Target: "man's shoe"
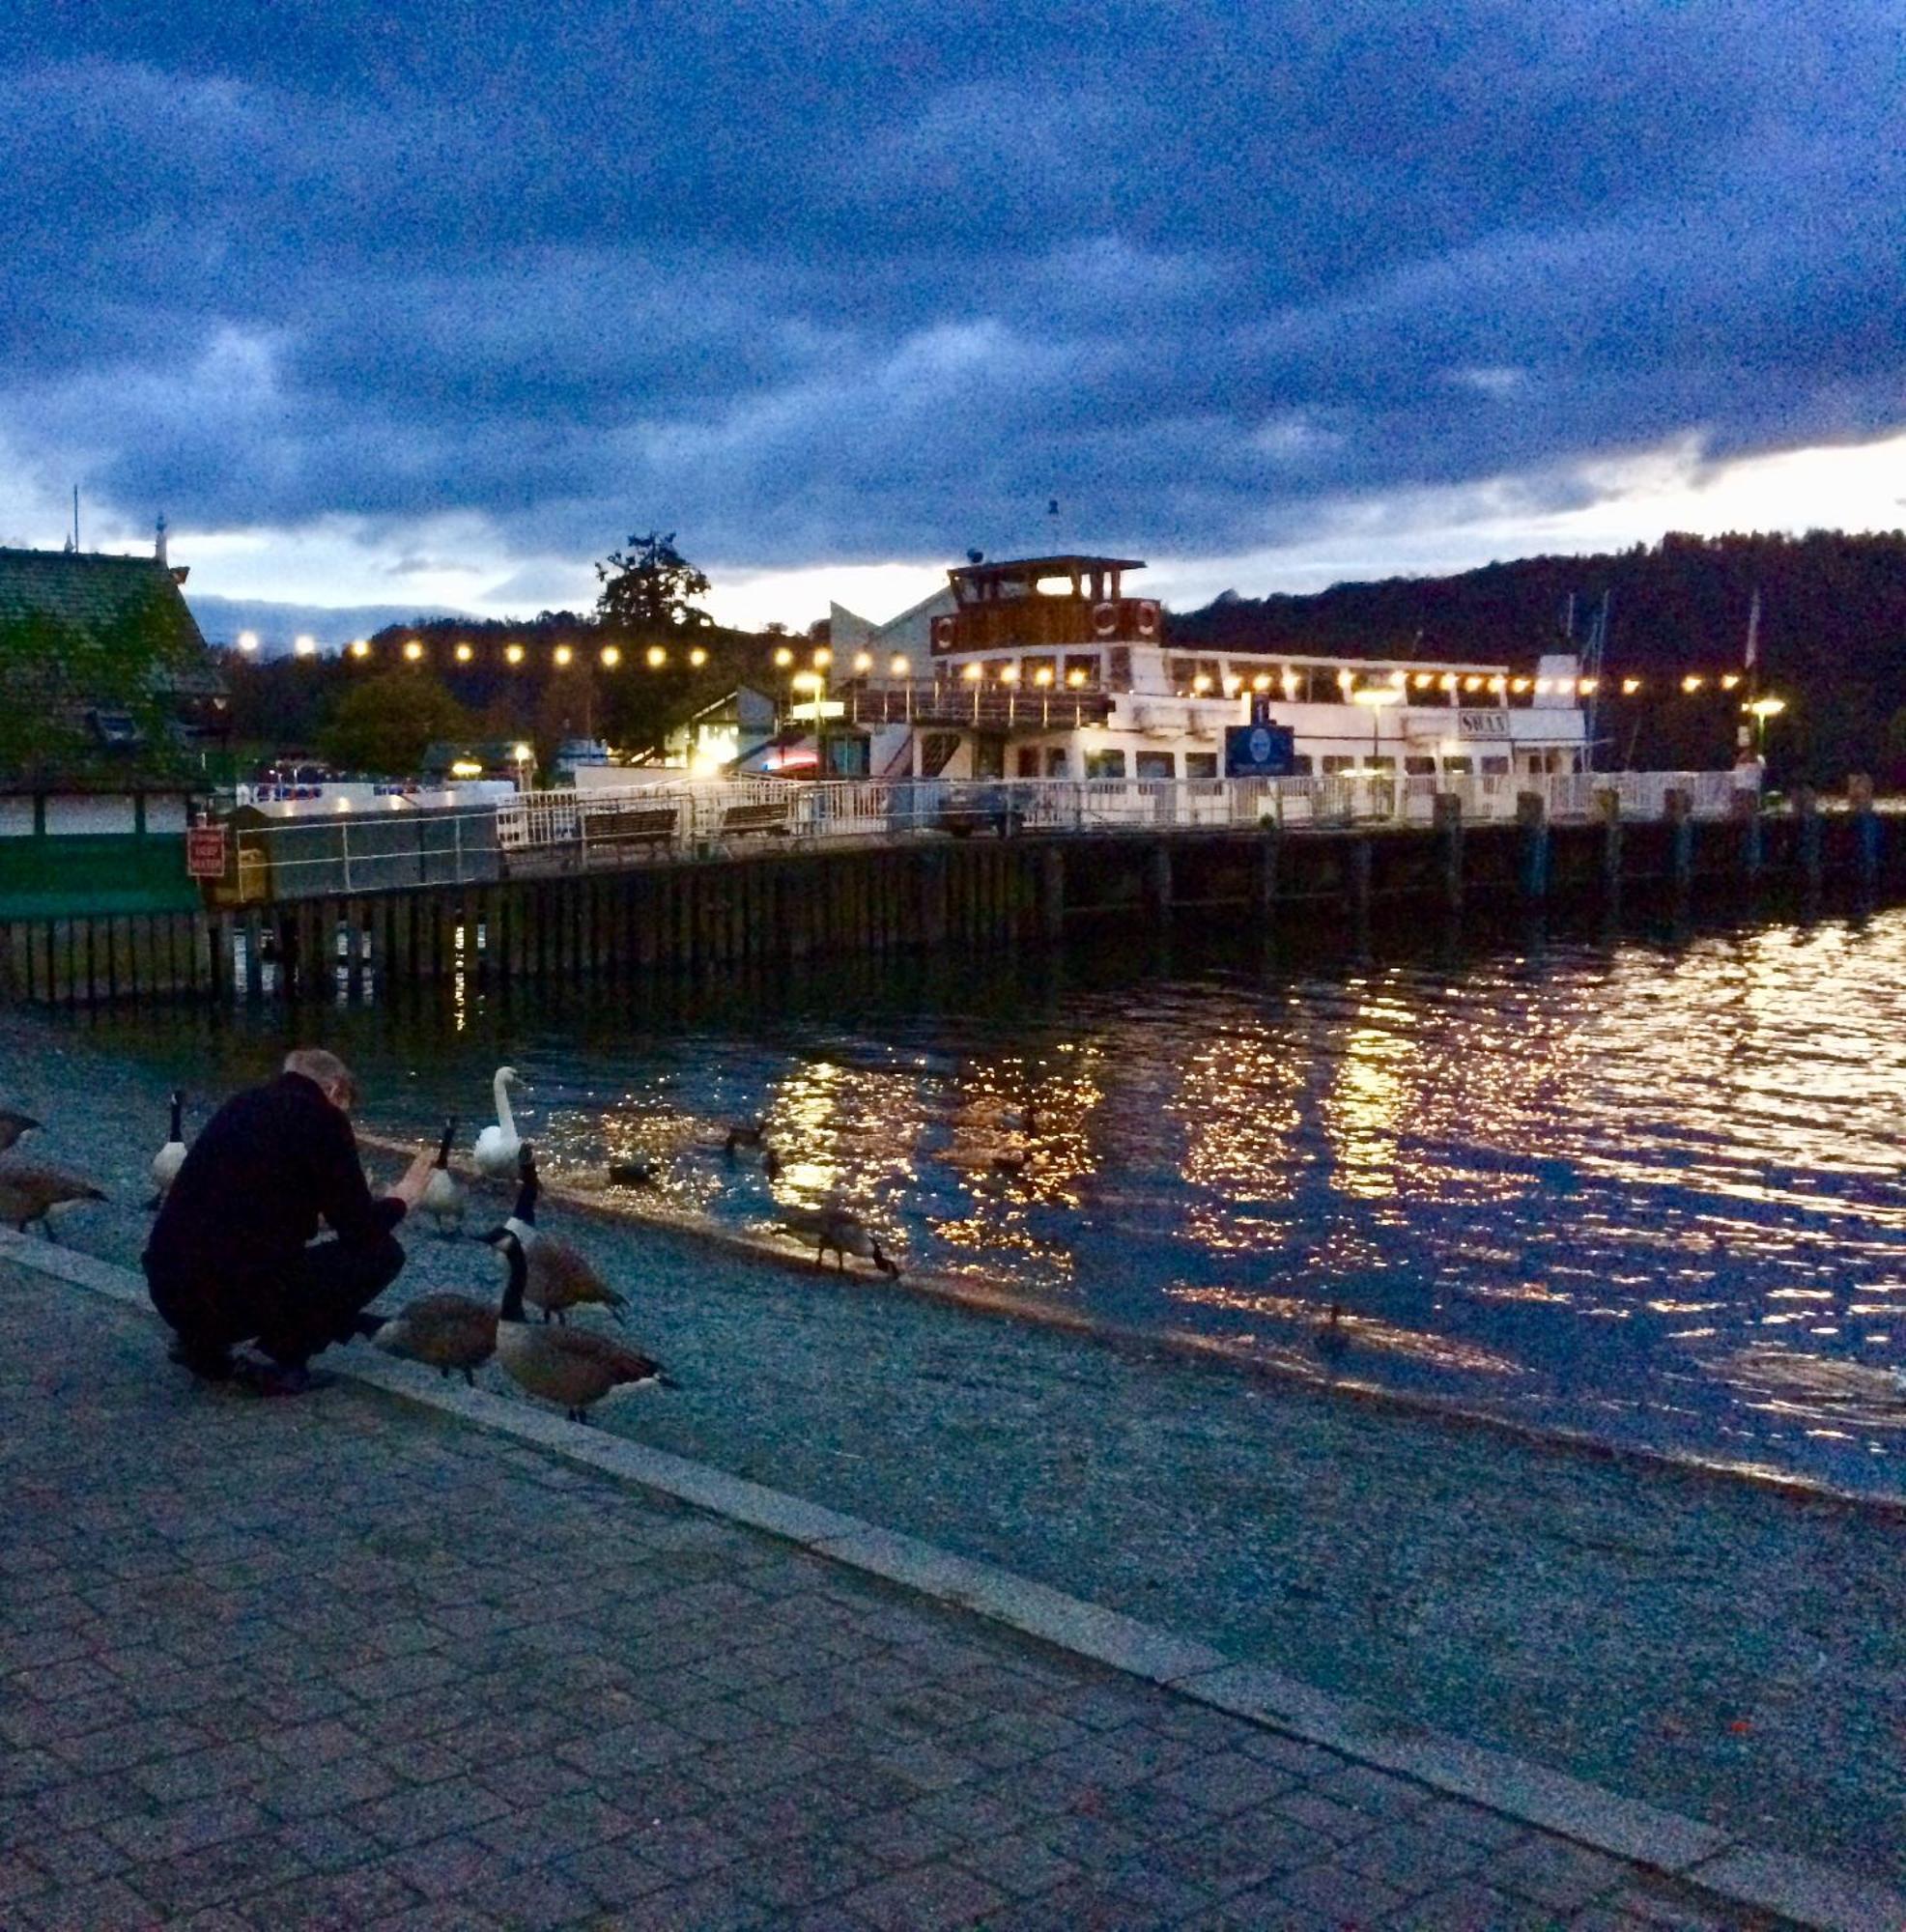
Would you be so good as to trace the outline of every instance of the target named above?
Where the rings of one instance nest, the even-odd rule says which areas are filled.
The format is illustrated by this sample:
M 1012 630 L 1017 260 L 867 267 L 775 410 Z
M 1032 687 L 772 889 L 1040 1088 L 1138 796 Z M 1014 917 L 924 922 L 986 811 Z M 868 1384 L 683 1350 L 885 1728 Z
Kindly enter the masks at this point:
M 195 1344 L 176 1336 L 167 1348 L 168 1359 L 175 1364 L 185 1367 L 199 1378 L 211 1381 L 224 1381 L 233 1378 L 236 1364 L 228 1349 L 218 1345 Z
M 327 1384 L 329 1378 L 315 1375 L 304 1365 L 284 1365 L 252 1357 L 239 1358 L 234 1364 L 235 1377 L 243 1387 L 253 1394 L 269 1398 L 296 1397 Z

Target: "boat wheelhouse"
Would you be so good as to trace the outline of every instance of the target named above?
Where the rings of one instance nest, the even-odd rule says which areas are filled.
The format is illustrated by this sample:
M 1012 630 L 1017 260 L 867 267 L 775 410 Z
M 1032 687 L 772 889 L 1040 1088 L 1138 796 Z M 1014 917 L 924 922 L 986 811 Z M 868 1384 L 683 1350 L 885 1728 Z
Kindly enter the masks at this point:
M 1127 578 L 1145 566 L 1130 558 L 1075 554 L 972 563 L 950 570 L 948 590 L 883 627 L 836 611 L 836 638 L 851 623 L 855 655 L 821 651 L 822 668 L 800 673 L 792 717 L 812 726 L 827 775 L 964 779 L 1205 780 L 1238 772 L 1233 729 L 1264 724 L 1276 731 L 1280 768 L 1289 775 L 1501 779 L 1578 772 L 1585 767 L 1584 699 L 1592 690 L 1574 655 L 1543 655 L 1524 673 L 1500 664 L 1419 658 L 1367 659 L 1174 643 L 1160 603 L 1129 592 Z

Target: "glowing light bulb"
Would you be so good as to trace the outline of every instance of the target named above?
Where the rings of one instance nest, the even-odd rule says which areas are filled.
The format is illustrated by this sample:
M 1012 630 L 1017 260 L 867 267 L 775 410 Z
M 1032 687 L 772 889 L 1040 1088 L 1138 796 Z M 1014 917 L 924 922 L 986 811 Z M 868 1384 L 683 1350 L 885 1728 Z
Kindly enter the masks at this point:
M 403 647 L 403 654 L 406 660 L 412 663 L 420 661 L 424 655 L 424 645 L 418 640 L 413 639 L 406 641 Z
M 911 661 L 903 654 L 896 653 L 890 660 L 888 668 L 891 677 L 897 679 L 907 678 L 911 669 Z
M 239 634 L 237 639 L 238 648 L 242 652 L 255 653 L 259 647 L 259 639 L 256 633 L 246 629 Z
M 557 644 L 553 653 L 553 659 L 557 668 L 566 668 L 573 662 L 573 648 L 566 644 Z
M 645 653 L 645 662 L 649 668 L 656 669 L 664 668 L 667 663 L 667 650 L 659 645 L 651 645 Z
M 505 647 L 504 656 L 507 663 L 511 666 L 521 666 L 525 657 L 525 648 L 522 644 L 512 642 Z
M 454 654 L 456 661 L 461 664 L 467 664 L 472 662 L 474 654 L 473 647 L 467 641 L 461 641 L 456 644 Z
M 689 651 L 689 662 L 692 668 L 699 668 L 707 663 L 707 653 L 704 647 L 695 646 Z
M 612 643 L 603 647 L 600 653 L 600 661 L 606 668 L 613 668 L 621 663 L 621 652 L 618 646 Z
M 367 639 L 356 639 L 348 646 L 351 657 L 361 660 L 369 657 L 371 648 Z

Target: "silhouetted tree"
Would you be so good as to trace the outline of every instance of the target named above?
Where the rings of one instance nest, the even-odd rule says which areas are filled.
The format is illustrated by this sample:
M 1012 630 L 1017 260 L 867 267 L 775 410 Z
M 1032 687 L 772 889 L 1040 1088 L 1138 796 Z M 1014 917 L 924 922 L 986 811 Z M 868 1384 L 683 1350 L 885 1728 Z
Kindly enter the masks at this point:
M 676 551 L 673 533 L 653 533 L 630 536 L 628 552 L 613 552 L 594 568 L 603 586 L 597 602 L 597 616 L 606 628 L 634 636 L 709 627 L 713 620 L 690 600 L 706 594 L 711 587 L 708 578 Z
M 441 682 L 426 672 L 405 668 L 375 673 L 343 693 L 320 737 L 324 755 L 340 768 L 379 776 L 401 776 L 416 772 L 428 744 L 440 739 L 459 739 L 470 734 L 470 718 Z

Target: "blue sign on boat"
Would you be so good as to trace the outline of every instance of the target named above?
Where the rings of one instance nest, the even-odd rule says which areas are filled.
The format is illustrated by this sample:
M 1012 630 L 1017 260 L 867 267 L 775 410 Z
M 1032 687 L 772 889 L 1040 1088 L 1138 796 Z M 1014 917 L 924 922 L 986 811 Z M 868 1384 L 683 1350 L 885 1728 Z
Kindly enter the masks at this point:
M 1247 725 L 1226 727 L 1225 767 L 1227 777 L 1280 777 L 1292 775 L 1294 767 L 1294 728 L 1262 722 Z

